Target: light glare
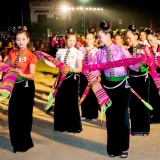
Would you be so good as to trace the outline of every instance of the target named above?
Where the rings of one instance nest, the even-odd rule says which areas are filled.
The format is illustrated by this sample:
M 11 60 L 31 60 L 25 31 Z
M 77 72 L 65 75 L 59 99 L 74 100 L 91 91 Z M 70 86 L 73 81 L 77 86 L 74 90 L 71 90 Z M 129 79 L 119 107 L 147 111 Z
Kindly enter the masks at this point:
M 62 9 L 64 11 L 68 10 L 67 9 L 67 6 L 63 6 Z

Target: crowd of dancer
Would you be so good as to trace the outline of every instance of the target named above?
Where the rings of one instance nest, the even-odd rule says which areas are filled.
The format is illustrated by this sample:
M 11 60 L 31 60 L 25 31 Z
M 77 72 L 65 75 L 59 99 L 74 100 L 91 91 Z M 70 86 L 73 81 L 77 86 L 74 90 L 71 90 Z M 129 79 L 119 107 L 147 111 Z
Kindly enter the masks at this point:
M 160 74 L 160 63 L 159 59 L 160 55 L 159 34 L 150 29 L 143 28 L 138 31 L 134 25 L 129 25 L 126 31 L 117 30 L 114 34 L 106 20 L 101 20 L 99 28 L 97 32 L 92 28 L 88 29 L 85 35 L 85 40 L 78 38 L 75 30 L 71 27 L 66 30 L 66 35 L 57 41 L 56 36 L 51 39 L 50 44 L 50 53 L 45 55 L 46 50 L 42 50 L 43 46 L 31 51 L 27 46 L 30 39 L 26 27 L 19 27 L 16 34 L 15 41 L 17 48 L 12 49 L 9 53 L 6 60 L 1 60 L 12 67 L 10 71 L 15 72 L 19 75 L 16 81 L 9 103 L 9 112 L 8 116 L 10 137 L 14 152 L 24 152 L 34 146 L 31 136 L 33 103 L 35 90 L 34 83 L 35 72 L 36 70 L 37 57 L 47 65 L 53 68 L 60 66 L 61 62 L 65 67 L 61 68 L 54 85 L 54 89 L 56 89 L 54 108 L 54 131 L 79 133 L 83 130 L 81 121 L 87 119 L 92 120 L 94 123 L 98 117 L 98 110 L 102 110 L 94 90 L 89 80 L 93 78 L 95 83 L 100 85 L 110 98 L 113 103 L 106 111 L 107 145 L 107 152 L 110 157 L 115 157 L 120 155 L 121 158 L 127 158 L 128 154 L 130 136 L 141 135 L 147 137 L 150 133 L 150 124 L 153 122 L 160 122 L 160 99 L 159 94 L 153 79 L 150 73 L 149 67 L 145 61 L 133 65 L 108 68 L 101 70 L 88 71 L 84 74 L 82 71 L 83 66 L 123 60 L 128 58 L 146 56 L 153 60 L 157 73 Z M 133 89 L 147 102 L 152 105 L 154 110 L 150 111 L 130 90 Z M 88 92 L 81 104 L 81 116 L 79 108 L 79 97 L 82 99 L 87 88 Z M 128 109 L 130 109 L 130 115 L 131 127 L 129 121 L 129 114 Z M 65 78 L 62 83 L 61 80 L 65 74 Z M 48 56 L 51 58 L 46 58 Z

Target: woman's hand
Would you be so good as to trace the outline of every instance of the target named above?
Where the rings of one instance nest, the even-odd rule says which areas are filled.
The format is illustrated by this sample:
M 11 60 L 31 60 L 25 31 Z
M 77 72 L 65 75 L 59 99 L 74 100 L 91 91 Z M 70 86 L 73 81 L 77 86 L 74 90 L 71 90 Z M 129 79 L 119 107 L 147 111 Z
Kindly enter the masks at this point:
M 19 76 L 23 77 L 24 74 L 23 73 L 21 70 L 16 68 L 17 69 L 10 69 L 10 71 L 14 71 L 14 72 L 18 73 Z
M 98 77 L 98 82 L 101 82 L 101 77 Z
M 146 62 L 142 62 L 135 65 L 136 70 L 137 69 L 141 68 L 142 67 L 146 66 Z
M 0 61 L 2 61 L 3 60 L 1 54 L 0 57 Z
M 70 70 L 70 66 L 67 66 L 63 67 L 64 68 L 60 71 L 64 74 L 67 74 Z
M 70 65 L 69 68 L 69 72 L 73 72 L 73 69 Z

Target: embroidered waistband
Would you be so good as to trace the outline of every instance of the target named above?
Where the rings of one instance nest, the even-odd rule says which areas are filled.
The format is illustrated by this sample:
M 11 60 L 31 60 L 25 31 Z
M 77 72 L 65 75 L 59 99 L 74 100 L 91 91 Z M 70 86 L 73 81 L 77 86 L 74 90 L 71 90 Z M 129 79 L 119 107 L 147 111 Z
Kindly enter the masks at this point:
M 74 74 L 74 72 L 68 72 L 67 74 L 72 75 L 70 74 Z
M 26 80 L 22 77 L 17 77 L 15 84 L 16 83 L 20 83 Z
M 105 76 L 105 78 L 106 80 L 115 82 L 122 81 L 128 76 L 126 75 L 122 76 L 116 77 L 109 77 Z
M 144 67 L 141 67 L 139 71 L 140 72 L 148 72 L 148 68 Z
M 110 87 L 103 85 L 104 88 L 109 89 L 113 89 L 117 88 L 123 84 L 125 81 L 125 87 L 126 89 L 131 87 L 130 86 L 127 79 L 130 77 L 126 76 L 126 78 L 125 78 L 120 82 L 118 82 L 120 83 L 115 86 L 111 87 Z

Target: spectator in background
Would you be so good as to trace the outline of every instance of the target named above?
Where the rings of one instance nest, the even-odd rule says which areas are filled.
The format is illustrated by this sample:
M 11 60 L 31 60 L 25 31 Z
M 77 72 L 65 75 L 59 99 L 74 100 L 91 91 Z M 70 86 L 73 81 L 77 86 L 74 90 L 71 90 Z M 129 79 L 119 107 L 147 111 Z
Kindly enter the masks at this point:
M 31 43 L 29 49 L 33 54 L 35 51 L 35 46 L 34 48 L 33 43 Z
M 55 35 L 51 38 L 50 43 L 50 55 L 54 57 L 55 58 L 56 57 L 56 53 L 58 49 L 57 50 L 58 45 L 58 41 L 57 43 L 56 38 L 57 38 L 56 35 Z
M 147 40 L 147 36 L 146 29 L 145 28 L 141 28 L 140 31 L 140 44 L 147 45 L 149 48 L 150 46 L 150 45 Z

